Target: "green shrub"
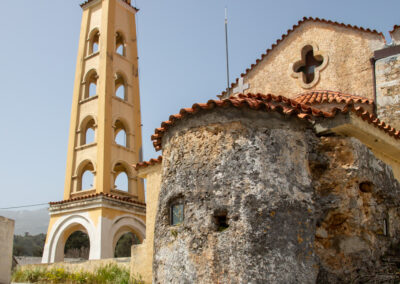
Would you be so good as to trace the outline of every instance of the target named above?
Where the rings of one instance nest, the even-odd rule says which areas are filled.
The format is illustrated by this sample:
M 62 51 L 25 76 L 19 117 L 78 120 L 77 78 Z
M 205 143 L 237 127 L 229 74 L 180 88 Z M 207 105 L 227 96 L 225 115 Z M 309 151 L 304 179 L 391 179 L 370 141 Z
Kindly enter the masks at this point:
M 33 283 L 37 282 L 42 283 L 71 283 L 94 284 L 112 284 L 116 283 L 121 284 L 140 284 L 144 283 L 141 279 L 141 277 L 137 277 L 140 279 L 130 279 L 129 269 L 119 267 L 115 264 L 110 264 L 97 268 L 94 273 L 84 272 L 84 271 L 72 273 L 66 271 L 62 268 L 51 268 L 53 269 L 40 268 L 26 269 L 22 270 L 19 268 L 14 271 L 12 277 L 12 281 L 17 282 L 26 282 Z

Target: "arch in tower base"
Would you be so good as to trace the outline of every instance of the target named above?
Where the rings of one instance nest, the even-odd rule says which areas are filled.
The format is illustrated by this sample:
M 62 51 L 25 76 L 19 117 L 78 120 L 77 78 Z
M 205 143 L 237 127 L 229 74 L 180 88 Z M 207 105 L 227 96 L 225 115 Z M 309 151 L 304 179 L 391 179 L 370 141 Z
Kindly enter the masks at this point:
M 90 244 L 90 248 L 89 259 L 93 259 L 95 257 L 95 253 L 94 249 L 96 246 L 97 239 L 96 238 L 95 226 L 91 221 L 87 213 L 75 213 L 70 215 L 66 215 L 58 219 L 54 224 L 50 232 L 47 237 L 42 260 L 43 263 L 50 263 L 63 261 L 64 257 L 64 250 L 65 244 L 68 238 L 73 232 L 77 231 L 81 231 L 85 233 L 89 236 Z
M 145 204 L 136 201 L 132 199 L 119 197 L 114 195 L 106 194 L 95 194 L 70 200 L 51 203 L 49 211 L 51 216 L 45 245 L 42 259 L 42 263 L 51 263 L 63 261 L 65 244 L 69 236 L 76 231 L 82 231 L 88 235 L 90 242 L 89 260 L 98 259 L 113 258 L 116 243 L 121 235 L 127 232 L 133 232 L 142 242 L 145 237 Z

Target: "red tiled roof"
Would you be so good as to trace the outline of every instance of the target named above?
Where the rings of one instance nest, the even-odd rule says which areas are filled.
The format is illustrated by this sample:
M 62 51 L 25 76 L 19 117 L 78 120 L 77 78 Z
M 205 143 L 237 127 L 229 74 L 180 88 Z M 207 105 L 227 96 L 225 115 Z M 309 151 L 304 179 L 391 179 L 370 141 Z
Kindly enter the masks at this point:
M 115 195 L 107 193 L 94 193 L 96 194 L 91 194 L 84 196 L 73 198 L 56 202 L 52 202 L 48 203 L 51 205 L 55 205 L 73 202 L 76 201 L 81 200 L 102 196 L 118 200 L 131 203 L 145 206 L 147 204 L 130 199 L 132 198 L 126 197 L 122 197 Z
M 121 0 L 126 3 L 136 10 L 137 11 L 139 11 L 137 8 L 131 5 L 131 1 L 127 0 Z M 95 0 L 88 0 L 83 3 L 79 5 L 81 6 L 79 7 L 83 7 L 87 4 L 91 3 L 91 2 Z
M 338 92 L 330 91 L 313 91 L 305 93 L 296 96 L 293 100 L 299 103 L 310 105 L 316 104 L 331 103 L 343 103 L 347 104 L 354 103 L 358 103 L 372 105 L 374 104 L 374 101 L 370 99 L 364 97 L 347 94 L 343 94 Z
M 303 120 L 313 121 L 316 117 L 329 118 L 335 117 L 339 113 L 344 113 L 353 112 L 364 120 L 397 139 L 400 139 L 400 132 L 381 121 L 373 115 L 366 111 L 361 107 L 355 107 L 352 103 L 346 105 L 343 109 L 333 108 L 329 113 L 318 109 L 295 101 L 282 96 L 256 94 L 247 94 L 245 95 L 241 94 L 236 97 L 232 97 L 224 100 L 210 100 L 206 103 L 201 104 L 197 103 L 190 108 L 184 108 L 180 110 L 179 114 L 171 115 L 168 121 L 162 122 L 160 128 L 155 129 L 155 133 L 151 137 L 154 146 L 157 151 L 162 149 L 162 138 L 167 131 L 178 121 L 191 115 L 194 115 L 200 112 L 216 108 L 226 108 L 230 107 L 239 108 L 247 108 L 266 112 L 275 111 L 284 115 L 296 117 Z
M 392 36 L 392 35 L 395 31 L 396 30 L 399 28 L 400 28 L 400 25 L 394 25 L 392 30 L 390 31 L 389 32 L 390 35 Z
M 162 162 L 162 156 L 160 156 L 156 159 L 151 159 L 148 161 L 138 163 L 132 167 L 134 167 L 137 171 L 139 168 L 143 168 L 160 163 Z
M 324 19 L 309 17 L 303 17 L 297 24 L 287 31 L 287 33 L 282 35 L 281 39 L 279 39 L 268 49 L 267 49 L 265 53 L 261 55 L 261 58 L 257 59 L 255 63 L 251 64 L 250 68 L 246 68 L 245 73 L 241 73 L 240 77 L 244 77 L 246 75 L 264 59 L 271 51 L 275 48 L 286 38 L 295 30 L 303 24 L 307 22 L 316 22 L 328 24 L 340 27 L 349 28 L 363 32 L 370 33 L 383 37 L 381 38 L 386 42 L 385 38 L 382 32 L 378 32 L 378 31 L 352 25 L 337 22 Z M 231 88 L 237 86 L 239 79 L 238 77 L 235 82 L 231 84 Z M 225 95 L 227 91 L 223 91 L 220 95 Z

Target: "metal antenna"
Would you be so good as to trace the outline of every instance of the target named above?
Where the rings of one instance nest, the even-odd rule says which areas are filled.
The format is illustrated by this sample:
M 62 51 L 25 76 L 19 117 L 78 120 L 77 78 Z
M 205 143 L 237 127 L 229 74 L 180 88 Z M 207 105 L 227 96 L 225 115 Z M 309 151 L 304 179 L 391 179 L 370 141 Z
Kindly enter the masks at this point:
M 226 50 L 226 59 L 227 77 L 227 92 L 228 96 L 230 95 L 230 91 L 229 88 L 230 84 L 229 75 L 229 62 L 228 45 L 228 26 L 227 11 L 227 7 L 225 7 L 225 32 Z

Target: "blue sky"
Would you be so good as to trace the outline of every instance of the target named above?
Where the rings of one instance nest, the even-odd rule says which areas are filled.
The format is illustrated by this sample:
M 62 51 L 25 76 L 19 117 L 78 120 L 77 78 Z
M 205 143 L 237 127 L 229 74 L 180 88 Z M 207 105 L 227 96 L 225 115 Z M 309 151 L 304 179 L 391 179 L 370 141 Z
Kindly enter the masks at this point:
M 152 147 L 150 136 L 159 124 L 181 108 L 190 106 L 196 102 L 204 102 L 220 93 L 226 87 L 224 21 L 224 6 L 228 7 L 229 25 L 230 73 L 232 82 L 284 33 L 305 16 L 318 17 L 383 31 L 386 36 L 395 24 L 400 24 L 400 1 L 339 0 L 334 1 L 310 0 L 306 1 L 228 0 L 136 0 L 136 6 L 140 9 L 137 18 L 140 81 L 144 154 L 145 160 L 157 156 Z M 70 112 L 81 16 L 80 0 L 41 0 L 35 1 L 22 0 L 18 1 L 1 1 L 0 8 L 0 127 L 1 131 L 0 148 L 0 208 L 61 200 L 63 192 Z

